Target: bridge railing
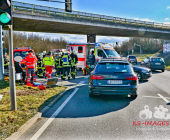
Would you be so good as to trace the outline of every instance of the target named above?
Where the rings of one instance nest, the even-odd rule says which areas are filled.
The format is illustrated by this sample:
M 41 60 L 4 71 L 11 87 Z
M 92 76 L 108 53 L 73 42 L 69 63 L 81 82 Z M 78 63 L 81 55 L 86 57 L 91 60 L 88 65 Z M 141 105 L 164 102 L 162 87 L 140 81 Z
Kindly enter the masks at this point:
M 119 23 L 131 25 L 141 26 L 150 27 L 166 29 L 170 29 L 170 24 L 157 23 L 153 22 L 143 21 L 139 20 L 129 19 L 117 17 L 115 17 L 103 15 L 89 13 L 76 11 L 69 12 L 65 12 L 65 10 L 63 9 L 51 7 L 49 7 L 38 5 L 13 1 L 13 10 L 25 11 L 35 13 L 37 13 L 49 15 L 57 15 L 69 17 L 81 18 L 86 19 L 102 21 L 107 22 Z

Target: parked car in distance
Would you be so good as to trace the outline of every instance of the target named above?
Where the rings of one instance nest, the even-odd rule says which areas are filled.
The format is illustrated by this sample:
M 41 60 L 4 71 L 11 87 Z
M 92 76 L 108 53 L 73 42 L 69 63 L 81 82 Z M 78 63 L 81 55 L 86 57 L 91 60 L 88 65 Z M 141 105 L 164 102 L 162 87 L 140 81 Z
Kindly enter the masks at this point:
M 148 64 L 148 68 L 152 70 L 153 71 L 157 70 L 161 70 L 163 73 L 165 70 L 165 63 L 163 58 L 159 57 L 153 57 L 151 58 L 150 59 Z
M 147 57 L 144 59 L 145 60 L 141 62 L 141 65 L 144 66 L 148 67 L 148 62 L 149 64 L 150 57 Z
M 144 67 L 136 66 L 135 66 L 131 64 L 131 66 L 132 66 L 134 71 L 137 75 L 139 81 L 141 81 L 149 79 L 152 75 L 152 71 L 149 69 Z
M 135 64 L 133 63 L 137 64 L 137 59 L 135 55 L 129 55 L 128 54 L 127 59 L 130 63 Z
M 98 63 L 95 68 L 90 74 L 89 81 L 89 97 L 93 97 L 96 95 L 104 94 L 117 95 L 123 95 L 128 96 L 129 94 L 131 98 L 135 99 L 137 96 L 138 80 L 136 75 L 132 68 L 127 60 L 117 59 L 108 59 L 106 60 L 102 60 L 99 62 Z

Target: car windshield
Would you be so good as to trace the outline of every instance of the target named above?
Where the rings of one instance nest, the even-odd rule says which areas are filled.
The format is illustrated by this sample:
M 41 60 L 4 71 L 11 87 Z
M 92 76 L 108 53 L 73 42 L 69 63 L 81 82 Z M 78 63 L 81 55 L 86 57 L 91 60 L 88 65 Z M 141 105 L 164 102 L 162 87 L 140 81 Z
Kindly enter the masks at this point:
M 152 58 L 151 61 L 156 62 L 164 62 L 162 58 Z
M 120 56 L 115 50 L 105 49 L 105 51 L 108 57 L 120 57 Z
M 135 59 L 137 57 L 135 56 L 129 56 L 130 59 Z
M 17 51 L 15 52 L 14 53 L 14 59 L 16 56 L 20 56 L 24 59 L 25 59 L 26 53 L 29 51 Z
M 128 63 L 118 63 L 109 62 L 105 63 L 99 63 L 96 67 L 95 72 L 98 73 L 131 73 L 132 71 L 132 69 Z

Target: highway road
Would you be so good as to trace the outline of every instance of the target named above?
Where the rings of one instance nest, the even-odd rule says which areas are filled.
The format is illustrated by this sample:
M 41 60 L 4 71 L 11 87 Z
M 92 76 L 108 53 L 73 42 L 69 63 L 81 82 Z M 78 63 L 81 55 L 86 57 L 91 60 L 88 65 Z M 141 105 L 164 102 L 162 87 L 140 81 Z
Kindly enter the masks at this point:
M 153 139 L 164 139 L 162 140 L 170 139 L 170 103 L 169 105 L 170 97 L 170 72 L 166 71 L 163 73 L 159 71 L 153 72 L 152 77 L 148 81 L 140 82 L 138 90 L 138 97 L 134 100 L 127 98 L 120 97 L 114 96 L 97 96 L 94 98 L 89 98 L 88 93 L 88 76 L 83 76 L 80 70 L 76 79 L 72 79 L 69 81 L 63 81 L 59 80 L 58 84 L 61 85 L 71 87 L 48 111 L 43 114 L 41 119 L 37 122 L 22 135 L 18 140 L 36 140 L 34 139 L 43 140 L 54 140 L 58 139 L 69 140 L 84 140 L 88 139 L 95 140 L 105 140 L 109 139 L 120 140 L 130 139 L 134 140 Z

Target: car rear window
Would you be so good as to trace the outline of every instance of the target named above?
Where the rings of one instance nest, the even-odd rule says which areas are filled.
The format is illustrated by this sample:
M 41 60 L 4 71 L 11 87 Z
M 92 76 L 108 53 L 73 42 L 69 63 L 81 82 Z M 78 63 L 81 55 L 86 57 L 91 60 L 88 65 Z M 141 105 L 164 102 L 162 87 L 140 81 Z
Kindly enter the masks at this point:
M 156 62 L 163 62 L 163 59 L 161 58 L 151 58 L 151 61 Z
M 98 63 L 98 65 L 96 67 L 95 72 L 98 73 L 117 73 L 115 72 L 122 73 L 132 73 L 132 69 L 130 65 L 127 63 L 120 63 L 109 62 L 105 63 Z
M 129 56 L 129 58 L 133 58 L 132 59 L 137 57 L 135 56 Z

